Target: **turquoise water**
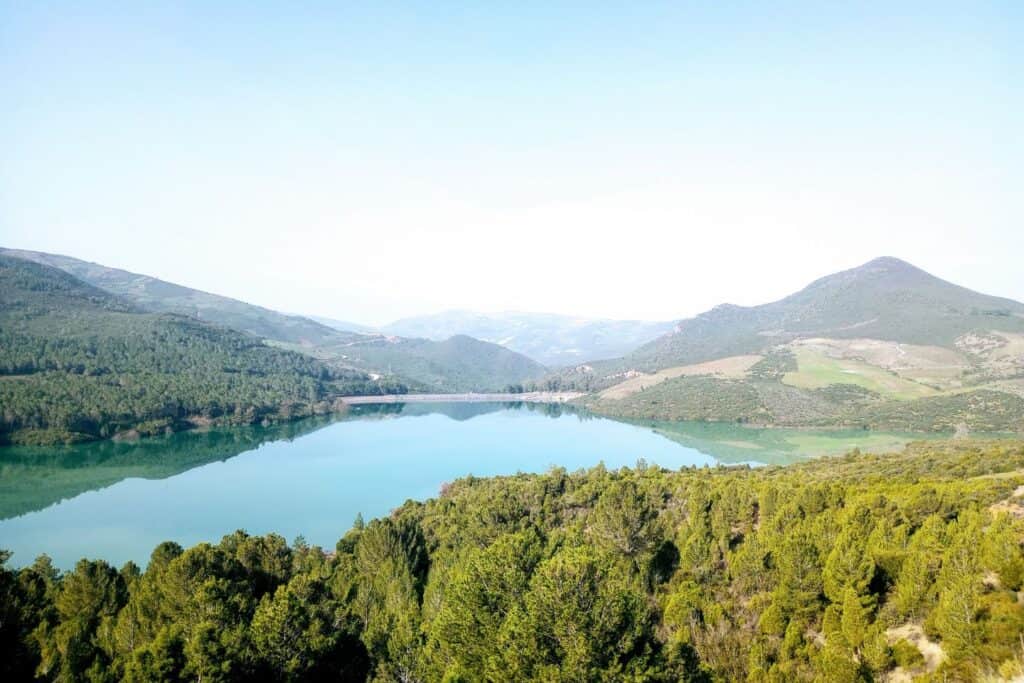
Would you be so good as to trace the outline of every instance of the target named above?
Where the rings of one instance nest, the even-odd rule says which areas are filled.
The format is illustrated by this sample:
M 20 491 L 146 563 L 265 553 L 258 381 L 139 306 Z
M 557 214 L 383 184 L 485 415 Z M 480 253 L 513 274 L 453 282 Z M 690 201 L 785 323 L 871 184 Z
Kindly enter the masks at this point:
M 144 566 L 153 547 L 167 539 L 186 545 L 216 540 L 239 528 L 253 534 L 275 532 L 290 540 L 301 535 L 309 542 L 331 549 L 360 513 L 367 519 L 385 514 L 408 499 L 422 500 L 436 495 L 442 483 L 471 474 L 481 476 L 543 471 L 555 465 L 571 470 L 603 463 L 610 468 L 634 465 L 639 458 L 669 468 L 716 465 L 714 441 L 704 434 L 690 445 L 676 433 L 666 437 L 665 430 L 564 411 L 558 407 L 490 404 L 410 404 L 394 406 L 363 406 L 341 421 L 306 421 L 278 427 L 249 427 L 185 433 L 130 443 L 104 443 L 70 447 L 0 449 L 0 547 L 13 551 L 12 566 L 25 565 L 44 552 L 65 569 L 82 557 L 102 558 L 116 565 L 132 560 Z M 800 453 L 744 447 L 750 461 L 781 462 L 803 457 Z M 714 436 L 724 445 L 736 442 L 736 427 Z M 737 462 L 733 448 L 723 450 L 724 461 Z

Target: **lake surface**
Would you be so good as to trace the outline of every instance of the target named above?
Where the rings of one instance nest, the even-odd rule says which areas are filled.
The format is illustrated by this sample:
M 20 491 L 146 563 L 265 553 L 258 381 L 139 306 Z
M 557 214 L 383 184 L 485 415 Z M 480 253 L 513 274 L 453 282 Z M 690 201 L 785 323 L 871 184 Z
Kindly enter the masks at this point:
M 0 548 L 12 550 L 11 566 L 28 565 L 41 552 L 50 555 L 58 567 L 69 568 L 81 557 L 102 558 L 117 566 L 131 559 L 144 567 L 154 546 L 169 539 L 187 546 L 243 529 L 253 534 L 276 532 L 290 541 L 300 535 L 313 544 L 332 549 L 360 512 L 367 519 L 384 515 L 407 500 L 434 497 L 443 483 L 467 475 L 485 476 L 544 471 L 553 466 L 574 470 L 603 463 L 610 468 L 634 465 L 639 459 L 668 468 L 749 463 L 785 464 L 814 455 L 842 453 L 855 447 L 876 451 L 896 449 L 915 435 L 751 429 L 727 425 L 683 423 L 630 423 L 595 417 L 558 405 L 476 404 L 403 404 L 357 407 L 343 419 L 314 419 L 278 426 L 210 429 L 130 442 L 106 442 L 50 448 L 18 447 L 0 448 Z

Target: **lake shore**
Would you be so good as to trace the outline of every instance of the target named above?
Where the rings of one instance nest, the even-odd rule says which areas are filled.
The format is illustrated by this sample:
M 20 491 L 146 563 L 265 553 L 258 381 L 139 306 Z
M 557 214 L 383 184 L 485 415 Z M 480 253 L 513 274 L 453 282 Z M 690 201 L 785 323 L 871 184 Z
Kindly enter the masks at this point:
M 341 401 L 349 405 L 392 403 L 431 402 L 516 402 L 539 403 L 564 403 L 577 399 L 585 394 L 577 392 L 535 392 L 513 393 L 469 393 L 429 394 L 400 394 L 353 396 L 340 397 Z

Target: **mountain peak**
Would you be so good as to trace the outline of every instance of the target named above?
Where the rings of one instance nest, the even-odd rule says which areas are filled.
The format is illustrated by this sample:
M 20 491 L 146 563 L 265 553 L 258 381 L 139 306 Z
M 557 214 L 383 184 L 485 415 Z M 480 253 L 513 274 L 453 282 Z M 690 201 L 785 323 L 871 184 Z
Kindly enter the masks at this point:
M 933 285 L 942 281 L 910 263 L 892 256 L 883 256 L 871 260 L 861 265 L 822 277 L 816 280 L 803 290 L 793 296 L 799 297 L 805 293 L 849 287 L 861 288 L 894 287 L 901 288 Z
M 679 323 L 672 334 L 668 334 L 635 351 L 628 359 L 628 366 L 657 371 L 675 365 L 686 365 L 737 355 L 762 353 L 773 344 L 801 338 L 872 339 L 954 349 L 959 336 L 977 330 L 999 330 L 1018 334 L 1024 331 L 1024 303 L 975 292 L 941 279 L 899 258 L 883 256 L 849 269 L 821 277 L 803 289 L 777 301 L 747 308 L 723 305 Z
M 926 275 L 930 276 L 927 272 L 916 266 L 906 261 L 896 257 L 890 256 L 882 256 L 871 260 L 858 267 L 853 268 L 850 272 L 858 273 L 869 272 L 867 273 L 909 274 Z
M 859 268 L 875 268 L 909 270 L 920 270 L 908 262 L 893 256 L 882 256 L 872 259 Z

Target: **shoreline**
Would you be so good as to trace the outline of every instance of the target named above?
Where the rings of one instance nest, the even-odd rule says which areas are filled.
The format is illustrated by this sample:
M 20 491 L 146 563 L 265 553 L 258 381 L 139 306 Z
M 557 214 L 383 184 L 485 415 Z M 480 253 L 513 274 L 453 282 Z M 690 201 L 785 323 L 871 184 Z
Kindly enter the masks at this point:
M 585 395 L 578 392 L 527 392 L 514 394 L 508 393 L 485 393 L 468 392 L 464 393 L 424 394 L 391 394 L 350 396 L 340 397 L 339 400 L 348 405 L 379 404 L 407 403 L 418 402 L 424 403 L 435 402 L 457 402 L 461 403 L 482 402 L 517 402 L 540 403 L 567 403 Z
M 466 392 L 447 394 L 390 394 L 335 397 L 328 408 L 320 410 L 313 407 L 295 414 L 267 414 L 251 421 L 233 421 L 229 415 L 210 419 L 195 415 L 178 418 L 150 433 L 140 432 L 137 425 L 105 437 L 79 433 L 57 433 L 50 430 L 32 430 L 0 434 L 0 450 L 11 447 L 49 447 L 106 441 L 119 442 L 131 442 L 146 438 L 213 427 L 221 427 L 284 424 L 318 416 L 344 413 L 347 407 L 352 405 L 444 402 L 465 403 L 486 402 L 567 403 L 585 394 L 575 392 L 527 392 L 519 394 Z

